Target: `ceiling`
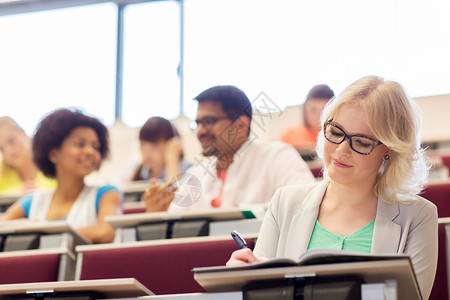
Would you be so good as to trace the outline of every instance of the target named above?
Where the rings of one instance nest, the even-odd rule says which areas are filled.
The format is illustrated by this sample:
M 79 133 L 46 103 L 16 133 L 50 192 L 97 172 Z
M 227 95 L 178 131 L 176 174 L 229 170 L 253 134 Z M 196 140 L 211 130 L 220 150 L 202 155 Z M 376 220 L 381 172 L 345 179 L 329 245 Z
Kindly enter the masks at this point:
M 138 3 L 143 2 L 158 1 L 156 0 L 0 0 L 0 16 L 7 15 L 25 13 L 46 10 L 71 7 L 76 6 L 85 5 L 108 2 L 113 2 L 119 5 L 124 5 Z

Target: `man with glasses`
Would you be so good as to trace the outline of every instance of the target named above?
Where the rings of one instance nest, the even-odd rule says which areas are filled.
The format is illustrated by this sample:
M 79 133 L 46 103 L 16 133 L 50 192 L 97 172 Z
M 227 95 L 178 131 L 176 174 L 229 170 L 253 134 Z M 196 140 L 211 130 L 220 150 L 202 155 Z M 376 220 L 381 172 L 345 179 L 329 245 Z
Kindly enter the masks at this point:
M 234 86 L 215 86 L 204 91 L 194 98 L 198 101 L 197 117 L 195 123 L 197 137 L 201 145 L 204 158 L 188 170 L 183 181 L 184 185 L 177 184 L 178 191 L 173 195 L 175 198 L 171 204 L 169 210 L 201 209 L 215 207 L 232 207 L 251 208 L 267 204 L 278 187 L 289 185 L 315 182 L 315 180 L 308 166 L 301 158 L 294 148 L 284 143 L 278 142 L 262 142 L 251 131 L 252 107 L 250 101 L 243 91 Z M 146 201 L 147 211 L 159 211 L 168 208 L 170 201 L 165 189 L 169 184 L 159 188 L 151 184 L 143 199 Z M 190 197 L 186 197 L 186 188 L 191 188 Z M 193 188 L 196 184 L 198 189 Z

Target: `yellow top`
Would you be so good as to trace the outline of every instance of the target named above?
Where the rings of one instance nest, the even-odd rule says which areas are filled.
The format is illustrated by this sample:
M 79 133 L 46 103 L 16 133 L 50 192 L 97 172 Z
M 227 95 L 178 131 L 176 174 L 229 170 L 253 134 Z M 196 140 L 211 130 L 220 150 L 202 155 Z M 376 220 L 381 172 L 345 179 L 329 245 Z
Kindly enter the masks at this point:
M 5 169 L 2 163 L 0 161 L 0 193 L 10 193 L 15 192 L 22 193 L 22 188 L 23 182 L 20 178 L 18 172 L 14 169 Z M 34 180 L 36 188 L 43 189 L 52 189 L 56 188 L 57 182 L 55 179 L 51 179 L 45 176 L 40 172 L 39 172 Z

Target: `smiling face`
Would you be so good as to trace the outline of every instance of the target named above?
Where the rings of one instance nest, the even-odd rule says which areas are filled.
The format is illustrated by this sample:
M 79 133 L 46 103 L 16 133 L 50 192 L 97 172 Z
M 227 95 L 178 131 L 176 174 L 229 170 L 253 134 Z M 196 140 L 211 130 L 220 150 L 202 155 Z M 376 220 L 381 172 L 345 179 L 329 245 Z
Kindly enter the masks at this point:
M 31 140 L 22 130 L 10 127 L 2 127 L 0 130 L 0 151 L 4 160 L 5 164 L 14 168 L 19 168 L 28 162 L 32 161 Z
M 198 104 L 197 116 L 196 120 L 201 122 L 200 123 L 197 128 L 197 138 L 199 139 L 202 149 L 202 154 L 206 156 L 216 156 L 222 153 L 229 151 L 232 145 L 232 140 L 228 138 L 226 131 L 232 123 L 223 110 L 221 103 L 214 101 L 203 101 Z M 216 122 L 202 122 L 206 120 L 213 120 Z
M 325 165 L 328 171 L 329 178 L 334 181 L 341 184 L 352 185 L 369 185 L 373 187 L 380 167 L 383 161 L 383 157 L 388 150 L 386 146 L 382 144 L 375 147 L 371 153 L 367 155 L 360 154 L 351 149 L 349 140 L 345 139 L 341 144 L 335 144 L 325 139 L 323 153 Z M 376 139 L 370 129 L 365 118 L 365 114 L 361 107 L 352 103 L 345 103 L 338 111 L 332 123 L 337 125 L 344 130 L 349 135 L 362 135 Z
M 96 131 L 89 127 L 77 127 L 67 136 L 59 148 L 52 150 L 49 156 L 50 160 L 55 166 L 57 178 L 66 174 L 71 174 L 75 176 L 83 177 L 88 175 L 99 167 L 101 161 L 100 148 L 101 147 Z

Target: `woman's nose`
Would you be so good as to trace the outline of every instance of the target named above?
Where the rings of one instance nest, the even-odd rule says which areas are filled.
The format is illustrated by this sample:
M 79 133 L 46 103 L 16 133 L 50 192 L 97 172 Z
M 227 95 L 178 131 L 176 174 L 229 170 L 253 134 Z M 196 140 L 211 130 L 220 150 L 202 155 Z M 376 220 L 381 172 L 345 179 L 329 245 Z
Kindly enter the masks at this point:
M 84 152 L 88 154 L 92 154 L 96 152 L 96 151 L 95 147 L 87 145 L 87 146 L 84 147 Z
M 350 145 L 350 140 L 347 138 L 345 138 L 343 142 L 339 144 L 336 150 L 341 152 L 344 153 L 349 153 L 353 150 L 352 149 Z

